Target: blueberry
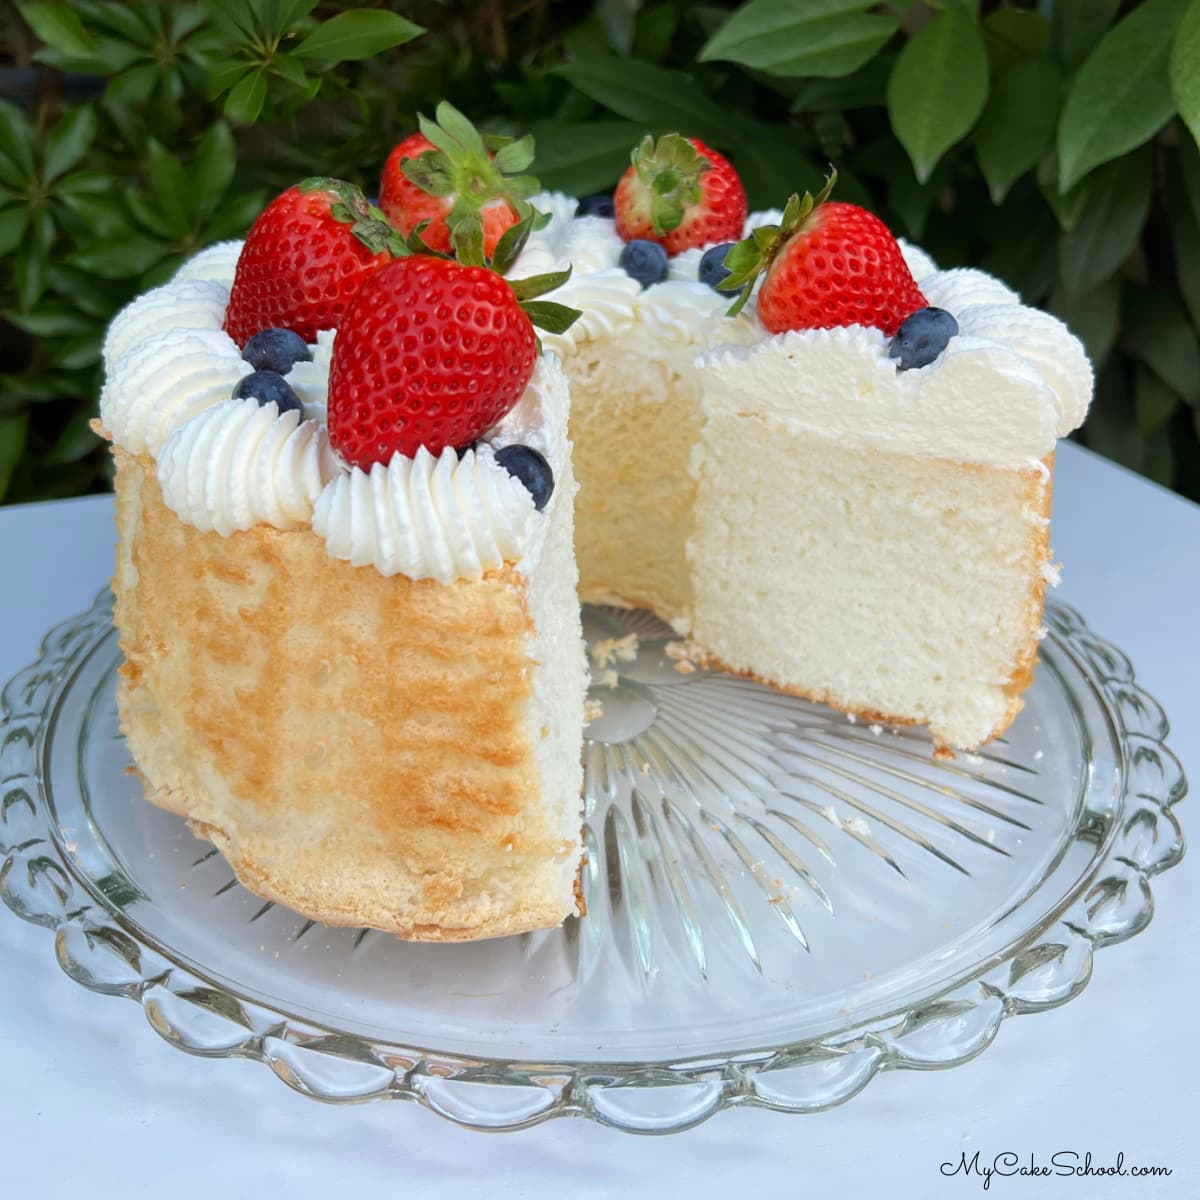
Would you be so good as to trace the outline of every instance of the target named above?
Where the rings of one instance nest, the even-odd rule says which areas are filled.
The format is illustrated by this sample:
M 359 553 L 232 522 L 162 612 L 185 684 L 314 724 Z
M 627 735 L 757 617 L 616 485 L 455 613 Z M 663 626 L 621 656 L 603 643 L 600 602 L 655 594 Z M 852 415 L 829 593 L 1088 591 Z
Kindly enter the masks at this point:
M 297 361 L 311 361 L 311 352 L 305 340 L 290 329 L 270 328 L 257 333 L 248 340 L 241 355 L 256 370 L 268 371 L 284 375 Z
M 614 202 L 610 193 L 596 193 L 584 197 L 578 201 L 575 217 L 592 216 L 612 219 L 615 214 Z
M 698 276 L 699 282 L 706 284 L 719 292 L 724 290 L 721 285 L 731 273 L 724 264 L 725 257 L 733 245 L 732 241 L 710 247 L 703 255 L 699 265 Z
M 296 393 L 283 377 L 274 371 L 259 370 L 245 376 L 237 383 L 232 396 L 237 399 L 254 398 L 261 406 L 271 402 L 276 403 L 280 415 L 292 409 L 303 415 L 303 406 Z
M 529 446 L 515 444 L 498 449 L 495 454 L 496 461 L 523 484 L 530 493 L 537 510 L 542 511 L 549 500 L 555 485 L 552 469 L 544 457 Z
M 943 351 L 951 338 L 959 333 L 959 327 L 955 318 L 945 310 L 935 307 L 926 307 L 916 311 L 904 320 L 890 343 L 889 357 L 899 360 L 898 369 L 903 370 L 923 367 L 933 362 Z
M 619 266 L 645 288 L 665 280 L 668 274 L 668 256 L 662 246 L 649 240 L 635 239 L 626 243 L 619 257 Z

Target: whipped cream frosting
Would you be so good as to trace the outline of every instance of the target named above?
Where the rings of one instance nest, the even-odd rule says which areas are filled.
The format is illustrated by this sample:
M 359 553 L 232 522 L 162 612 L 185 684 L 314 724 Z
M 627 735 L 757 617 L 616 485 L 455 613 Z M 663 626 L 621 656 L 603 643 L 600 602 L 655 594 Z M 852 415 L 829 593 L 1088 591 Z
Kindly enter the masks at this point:
M 157 456 L 157 475 L 165 504 L 190 525 L 225 536 L 264 523 L 283 530 L 301 527 L 311 521 L 314 505 L 326 484 L 344 469 L 329 445 L 325 429 L 315 421 L 304 419 L 295 410 L 281 414 L 273 402 L 261 406 L 255 399 L 229 399 L 208 408 L 174 431 Z
M 461 457 L 450 447 L 435 456 L 422 447 L 412 459 L 396 454 L 388 464 L 374 464 L 368 472 L 355 467 L 335 478 L 317 498 L 312 528 L 325 539 L 330 555 L 356 566 L 373 566 L 386 576 L 399 574 L 446 584 L 462 579 L 477 579 L 509 562 L 520 562 L 544 521 L 526 488 L 495 460 L 495 450 L 513 442 L 531 446 L 546 457 L 557 480 L 565 476 L 566 438 L 552 432 L 566 428 L 566 388 L 561 366 L 554 356 L 542 357 L 522 401 L 475 447 Z
M 328 381 L 335 331 L 318 332 L 310 361 L 296 363 L 286 377 L 305 407 L 303 415 L 231 396 L 238 381 L 252 370 L 222 326 L 241 242 L 214 245 L 184 265 L 171 282 L 136 299 L 111 323 L 102 351 L 108 376 L 100 400 L 101 426 L 125 450 L 154 457 L 164 502 L 188 525 L 225 536 L 263 524 L 284 530 L 310 527 L 326 541 L 329 555 L 391 574 L 448 582 L 478 577 L 509 562 L 518 566 L 543 535 L 545 522 L 524 486 L 495 460 L 496 449 L 512 443 L 528 444 L 545 455 L 558 479 L 566 472 L 566 379 L 554 354 L 541 358 L 523 398 L 477 447 L 459 457 L 451 449 L 436 457 L 423 450 L 412 460 L 399 456 L 366 472 L 345 465 L 330 447 L 326 426 Z
M 219 330 L 183 327 L 155 333 L 136 343 L 115 361 L 100 395 L 100 422 L 115 441 L 131 453 L 157 454 L 172 432 L 199 413 L 230 397 L 238 381 L 252 370 L 230 338 Z
M 572 219 L 575 201 L 556 193 L 542 193 L 531 201 L 552 219 L 532 235 L 513 276 L 563 268 L 573 255 L 601 269 L 574 275 L 552 298 L 588 311 L 567 334 L 544 339 L 566 357 L 594 338 L 642 323 L 664 340 L 699 347 L 706 389 L 722 393 L 713 403 L 738 404 L 742 409 L 800 423 L 850 444 L 1030 470 L 1085 418 L 1093 387 L 1092 369 L 1081 344 L 1055 317 L 1021 304 L 1018 295 L 1000 281 L 974 268 L 940 271 L 925 251 L 901 241 L 902 254 L 929 303 L 953 313 L 961 330 L 935 362 L 920 370 L 898 371 L 882 332 L 861 326 L 768 335 L 756 321 L 753 300 L 734 321 L 724 315 L 731 301 L 697 280 L 704 248 L 688 250 L 670 260 L 668 280 L 643 290 L 616 265 L 622 246 L 611 220 L 595 217 Z M 783 219 L 779 209 L 750 214 L 744 232 Z
M 617 264 L 625 242 L 616 233 L 614 220 L 591 216 L 575 218 L 576 199 L 556 192 L 543 192 L 530 199 L 534 207 L 550 216 L 550 222 L 533 233 L 509 275 L 516 279 L 572 267 L 572 277 L 549 298 L 581 310 L 583 316 L 564 334 L 541 334 L 543 345 L 566 357 L 591 340 L 619 332 L 641 322 L 651 325 L 658 336 L 682 344 L 708 345 L 715 334 L 725 341 L 744 344 L 762 335 L 750 305 L 734 321 L 724 317 L 733 300 L 696 281 L 703 250 L 687 251 L 669 261 L 667 281 L 644 289 Z M 747 230 L 778 218 L 778 213 L 751 214 L 746 223 Z
M 224 284 L 227 289 L 231 287 L 243 244 L 242 240 L 226 240 L 212 245 L 200 251 L 182 265 L 173 277 L 173 283 L 194 280 L 216 281 Z
M 184 522 L 225 535 L 263 523 L 285 530 L 311 525 L 335 558 L 416 579 L 471 579 L 528 555 L 544 524 L 525 488 L 495 461 L 495 449 L 510 443 L 529 444 L 546 455 L 557 480 L 566 469 L 566 382 L 559 360 L 591 341 L 640 324 L 668 343 L 696 347 L 706 405 L 735 404 L 755 415 L 804 425 L 848 444 L 1025 469 L 1034 467 L 1085 416 L 1092 390 L 1092 373 L 1081 345 L 1055 318 L 1022 305 L 1014 292 L 981 271 L 939 271 L 923 250 L 901 243 L 903 254 L 929 302 L 955 314 L 961 331 L 935 363 L 918 370 L 898 372 L 881 331 L 860 327 L 766 335 L 750 303 L 735 320 L 724 315 L 732 300 L 697 281 L 702 248 L 672 258 L 666 282 L 644 289 L 617 265 L 623 245 L 610 219 L 574 216 L 576 200 L 558 193 L 542 193 L 533 202 L 552 219 L 532 235 L 512 273 L 515 278 L 573 267 L 572 278 L 551 296 L 584 314 L 564 335 L 543 334 L 544 355 L 521 402 L 471 452 L 396 458 L 367 472 L 345 466 L 329 446 L 324 420 L 334 331 L 318 333 L 311 362 L 296 363 L 287 377 L 305 407 L 303 416 L 231 398 L 234 385 L 251 370 L 221 326 L 242 243 L 219 242 L 184 264 L 171 282 L 138 298 L 112 322 L 103 349 L 108 378 L 100 399 L 101 424 L 128 451 L 156 456 L 164 499 Z M 750 214 L 745 230 L 780 221 L 780 211 Z

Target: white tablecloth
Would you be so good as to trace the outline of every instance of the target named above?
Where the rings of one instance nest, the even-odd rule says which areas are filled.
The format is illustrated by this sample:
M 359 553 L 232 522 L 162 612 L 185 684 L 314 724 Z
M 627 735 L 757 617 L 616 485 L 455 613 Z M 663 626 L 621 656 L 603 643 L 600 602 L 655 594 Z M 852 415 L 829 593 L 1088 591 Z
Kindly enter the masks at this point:
M 177 1200 L 203 1197 L 404 1195 L 609 1197 L 622 1193 L 704 1197 L 738 1192 L 774 1197 L 975 1195 L 984 1179 L 942 1176 L 939 1165 L 979 1149 L 986 1164 L 1006 1151 L 1045 1165 L 1056 1152 L 1092 1153 L 1093 1162 L 1168 1166 L 1169 1179 L 994 1178 L 989 1194 L 1037 1197 L 1200 1197 L 1197 1009 L 1200 1004 L 1200 895 L 1194 861 L 1188 860 L 1153 883 L 1158 915 L 1143 934 L 1097 954 L 1093 981 L 1081 996 L 1056 1011 L 1007 1021 L 993 1045 L 972 1063 L 943 1072 L 890 1072 L 840 1109 L 806 1117 L 739 1109 L 667 1138 L 639 1138 L 576 1121 L 556 1121 L 522 1133 L 487 1136 L 464 1131 L 410 1104 L 381 1102 L 342 1108 L 322 1106 L 291 1092 L 258 1063 L 196 1060 L 160 1041 L 134 1004 L 89 993 L 59 973 L 51 935 L 0 910 L 0 1180 L 7 1195 L 116 1197 L 161 1188 Z M 1200 509 L 1069 444 L 1060 449 L 1053 545 L 1066 567 L 1060 597 L 1081 609 L 1091 626 L 1130 654 L 1142 685 L 1161 701 L 1173 721 L 1171 743 L 1191 777 L 1200 782 Z M 109 574 L 113 540 L 108 498 L 0 509 L 0 547 L 7 565 L 0 597 L 0 680 L 34 658 L 40 637 L 51 625 L 86 608 Z M 1191 823 L 1192 800 L 1180 807 L 1185 831 Z

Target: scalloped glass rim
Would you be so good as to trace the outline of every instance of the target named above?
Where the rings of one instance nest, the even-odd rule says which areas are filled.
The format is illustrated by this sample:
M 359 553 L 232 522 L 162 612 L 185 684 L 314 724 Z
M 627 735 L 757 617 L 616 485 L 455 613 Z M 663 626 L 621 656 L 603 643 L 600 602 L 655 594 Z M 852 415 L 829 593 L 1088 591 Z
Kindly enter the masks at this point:
M 824 1034 L 728 1049 L 654 1060 L 534 1062 L 417 1048 L 390 1037 L 368 1036 L 287 1012 L 287 1006 L 232 986 L 211 969 L 198 968 L 146 934 L 121 911 L 126 898 L 97 889 L 66 853 L 43 787 L 60 696 L 111 629 L 111 597 L 106 589 L 89 611 L 48 634 L 39 659 L 4 687 L 0 814 L 0 894 L 17 915 L 55 930 L 58 961 L 66 973 L 93 990 L 139 1000 L 154 1030 L 177 1047 L 207 1057 L 250 1057 L 264 1061 L 289 1087 L 331 1103 L 405 1097 L 471 1129 L 518 1129 L 561 1115 L 580 1115 L 632 1132 L 662 1133 L 691 1127 L 725 1107 L 745 1104 L 793 1112 L 818 1111 L 846 1101 L 882 1069 L 946 1067 L 966 1061 L 989 1045 L 1005 1016 L 1057 1006 L 1080 992 L 1090 978 L 1093 949 L 1138 933 L 1154 913 L 1148 880 L 1183 857 L 1183 837 L 1171 808 L 1187 792 L 1182 770 L 1164 742 L 1169 727 L 1161 708 L 1137 685 L 1127 657 L 1091 633 L 1078 613 L 1064 605 L 1048 605 L 1049 637 L 1079 668 L 1095 691 L 1119 750 L 1111 821 L 1088 829 L 1086 812 L 1071 837 L 1095 842 L 1095 861 L 1060 903 L 936 993 Z

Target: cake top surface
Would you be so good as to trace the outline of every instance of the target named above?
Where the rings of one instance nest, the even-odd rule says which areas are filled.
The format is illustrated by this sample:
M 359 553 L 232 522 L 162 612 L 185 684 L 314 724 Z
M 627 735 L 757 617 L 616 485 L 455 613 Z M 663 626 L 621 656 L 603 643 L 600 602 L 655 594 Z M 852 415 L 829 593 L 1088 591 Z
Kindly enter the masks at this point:
M 843 445 L 1028 471 L 1042 470 L 1055 442 L 1084 420 L 1093 378 L 1083 347 L 1056 318 L 1026 306 L 1002 282 L 970 268 L 940 271 L 923 251 L 897 241 L 873 213 L 829 198 L 836 171 L 818 195 L 791 196 L 783 208 L 750 214 L 734 165 L 699 140 L 676 134 L 643 138 L 611 198 L 534 191 L 531 139 L 486 138 L 444 103 L 388 157 L 377 206 L 350 183 L 324 178 L 306 179 L 270 201 L 244 242 L 220 242 L 186 263 L 171 282 L 138 298 L 113 320 L 105 342 L 101 426 L 127 452 L 154 459 L 165 502 L 187 523 L 225 536 L 258 524 L 315 531 L 335 558 L 446 584 L 523 561 L 542 535 L 542 511 L 569 461 L 565 370 L 584 347 L 613 338 L 611 353 L 692 358 L 703 411 L 759 420 L 766 438 L 777 427 L 811 431 Z

